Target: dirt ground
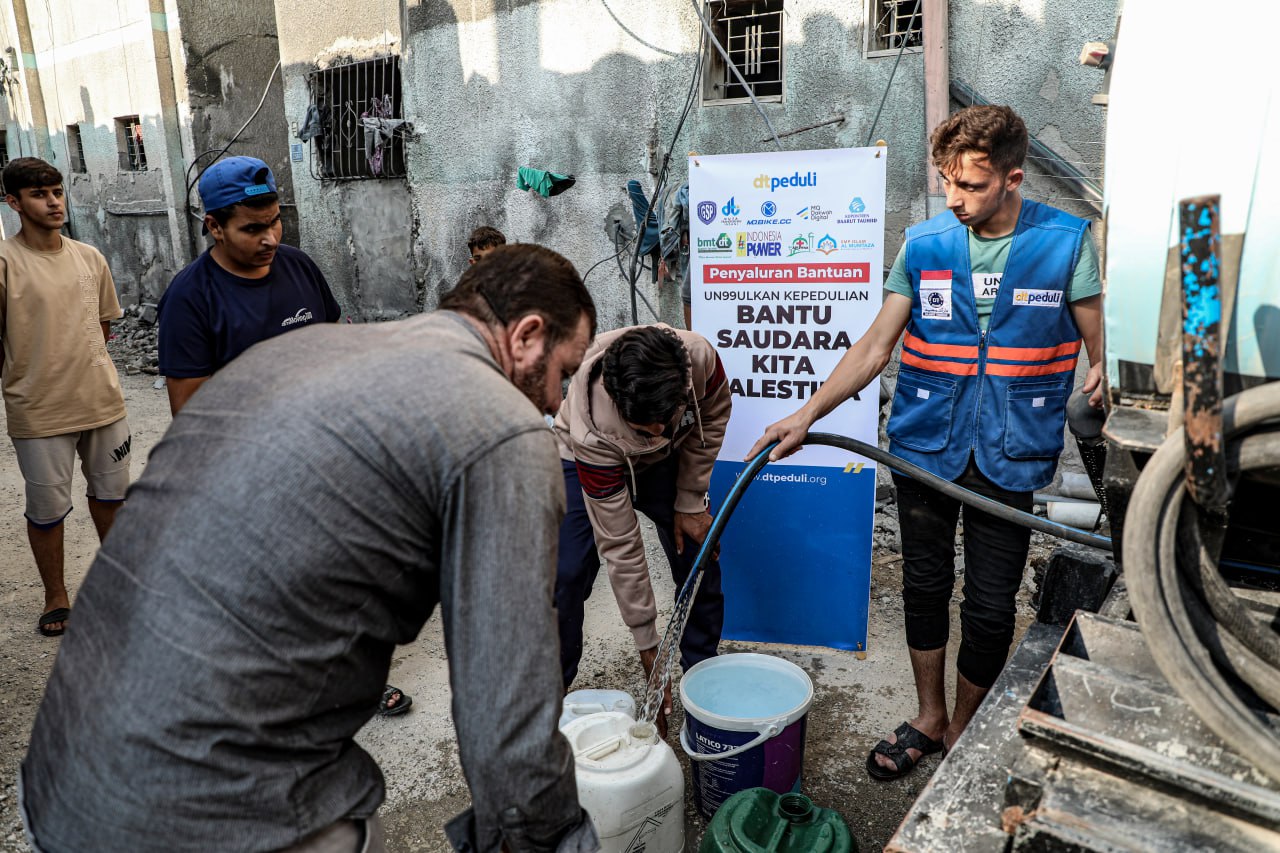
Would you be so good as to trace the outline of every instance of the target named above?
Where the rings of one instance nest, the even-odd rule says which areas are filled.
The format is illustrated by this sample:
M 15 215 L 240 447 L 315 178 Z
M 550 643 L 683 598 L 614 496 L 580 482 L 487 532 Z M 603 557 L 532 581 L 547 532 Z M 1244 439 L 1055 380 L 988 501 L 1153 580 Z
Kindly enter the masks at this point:
M 724 651 L 764 651 L 793 661 L 811 674 L 817 694 L 810 714 L 803 790 L 820 805 L 837 809 L 847 820 L 861 850 L 881 849 L 939 762 L 937 757 L 926 758 L 917 771 L 894 783 L 872 783 L 862 765 L 872 744 L 914 712 L 914 696 L 902 627 L 899 559 L 890 545 L 892 531 L 878 531 L 874 558 L 869 653 L 864 661 L 848 653 L 819 648 L 726 643 Z M 371 721 L 358 738 L 382 764 L 389 795 L 383 809 L 391 851 L 448 851 L 441 825 L 468 805 L 467 790 L 458 764 L 442 636 L 438 618 L 432 620 L 415 643 L 397 650 L 390 679 L 414 698 L 413 711 L 401 718 Z M 23 488 L 10 443 L 0 444 L 0 532 L 6 545 L 0 549 L 0 851 L 26 851 L 16 806 L 16 773 L 59 641 L 40 637 L 34 627 L 42 605 L 41 587 L 26 540 L 22 511 Z M 589 646 L 575 687 L 625 688 L 638 697 L 643 691 L 639 662 L 604 580 L 587 606 Z M 140 475 L 148 455 L 169 424 L 166 394 L 146 372 L 121 375 L 134 439 L 134 477 Z M 98 544 L 80 492 L 67 523 L 67 579 L 74 596 Z M 686 850 L 696 850 L 705 824 L 688 806 Z M 1030 567 L 1019 600 L 1019 636 L 1030 619 Z M 669 606 L 674 594 L 668 579 L 658 578 L 657 596 Z M 651 564 L 666 565 L 649 530 Z M 1033 563 L 1044 558 L 1047 541 L 1037 535 Z M 958 637 L 958 612 L 953 603 L 952 637 Z M 677 710 L 671 743 L 675 744 L 681 711 Z

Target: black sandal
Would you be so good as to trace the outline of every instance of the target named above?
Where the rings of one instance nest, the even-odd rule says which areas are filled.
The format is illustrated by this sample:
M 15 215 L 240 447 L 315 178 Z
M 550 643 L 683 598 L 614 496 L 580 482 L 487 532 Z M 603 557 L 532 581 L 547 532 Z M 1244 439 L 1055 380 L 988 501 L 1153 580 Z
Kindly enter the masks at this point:
M 894 732 L 897 742 L 881 740 L 867 757 L 866 768 L 869 775 L 877 781 L 886 781 L 899 778 L 912 770 L 918 762 L 908 752 L 909 748 L 919 750 L 922 757 L 941 751 L 944 747 L 941 740 L 932 739 L 904 721 Z M 878 754 L 887 756 L 896 766 L 891 770 L 880 765 L 874 757 Z
M 407 712 L 412 705 L 413 699 L 394 686 L 388 684 L 385 688 L 379 705 L 378 716 L 393 717 Z
M 41 615 L 38 621 L 37 627 L 40 634 L 46 637 L 56 637 L 65 633 L 65 624 L 69 618 L 70 612 L 70 608 L 56 608 Z M 64 628 L 51 629 L 46 626 L 59 622 L 64 623 Z

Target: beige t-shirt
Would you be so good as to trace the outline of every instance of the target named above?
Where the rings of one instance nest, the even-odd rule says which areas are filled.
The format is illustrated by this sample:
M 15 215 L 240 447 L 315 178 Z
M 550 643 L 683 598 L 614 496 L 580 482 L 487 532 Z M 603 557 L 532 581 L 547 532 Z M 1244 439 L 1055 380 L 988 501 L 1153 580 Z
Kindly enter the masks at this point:
M 63 237 L 59 251 L 43 252 L 29 248 L 16 237 L 0 242 L 0 329 L 5 359 L 0 379 L 11 438 L 37 438 L 97 428 L 126 416 L 118 373 L 106 349 L 100 322 L 118 319 L 123 315 L 106 260 L 94 247 Z

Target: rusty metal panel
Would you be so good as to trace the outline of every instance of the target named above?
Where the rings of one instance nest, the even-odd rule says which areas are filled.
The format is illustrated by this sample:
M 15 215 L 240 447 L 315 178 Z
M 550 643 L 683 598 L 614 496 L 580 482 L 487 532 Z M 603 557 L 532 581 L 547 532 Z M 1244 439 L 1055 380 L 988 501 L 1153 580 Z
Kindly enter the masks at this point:
M 1183 299 L 1183 336 L 1182 347 L 1185 437 L 1188 458 L 1186 468 L 1187 487 L 1192 499 L 1204 509 L 1217 515 L 1224 514 L 1230 500 L 1222 425 L 1222 366 L 1223 322 L 1221 280 L 1220 196 L 1211 195 L 1185 199 L 1178 203 L 1180 236 L 1180 262 Z

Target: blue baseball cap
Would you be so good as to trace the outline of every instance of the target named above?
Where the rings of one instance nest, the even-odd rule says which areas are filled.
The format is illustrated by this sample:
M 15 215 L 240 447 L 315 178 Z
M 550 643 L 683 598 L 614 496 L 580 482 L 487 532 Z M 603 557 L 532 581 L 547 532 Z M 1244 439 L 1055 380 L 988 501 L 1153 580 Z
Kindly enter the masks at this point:
M 200 176 L 198 187 L 205 212 L 224 208 L 247 201 L 256 196 L 277 192 L 276 182 L 270 168 L 263 160 L 247 156 L 232 156 L 219 161 L 208 167 Z

